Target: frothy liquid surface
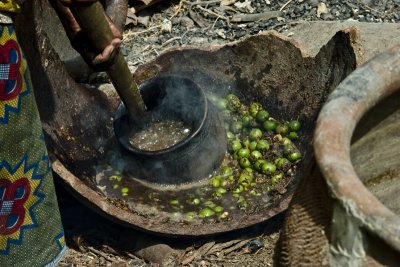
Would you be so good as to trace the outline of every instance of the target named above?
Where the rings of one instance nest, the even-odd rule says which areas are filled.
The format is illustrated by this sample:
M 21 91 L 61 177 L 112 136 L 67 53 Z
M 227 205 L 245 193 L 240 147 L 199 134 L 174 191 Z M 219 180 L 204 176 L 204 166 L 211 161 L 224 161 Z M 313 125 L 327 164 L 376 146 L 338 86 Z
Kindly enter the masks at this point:
M 131 145 L 139 149 L 149 151 L 155 151 L 168 148 L 173 146 L 184 139 L 190 134 L 191 130 L 183 121 L 171 120 L 163 120 L 149 123 L 145 127 L 138 130 L 133 130 L 129 139 Z

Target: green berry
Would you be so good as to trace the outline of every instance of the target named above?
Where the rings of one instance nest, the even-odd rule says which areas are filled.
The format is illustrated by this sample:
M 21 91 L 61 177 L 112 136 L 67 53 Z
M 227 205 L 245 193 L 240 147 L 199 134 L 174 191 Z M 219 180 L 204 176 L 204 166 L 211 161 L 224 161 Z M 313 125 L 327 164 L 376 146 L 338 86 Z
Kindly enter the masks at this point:
M 270 147 L 268 141 L 263 139 L 261 140 L 260 140 L 257 142 L 256 149 L 262 152 L 269 150 Z
M 221 187 L 217 189 L 216 192 L 216 193 L 221 194 L 221 195 L 226 193 L 228 191 L 224 188 Z
M 290 166 L 290 163 L 288 159 L 284 158 L 276 158 L 274 162 L 277 168 L 280 169 L 285 169 Z
M 277 122 L 273 120 L 266 120 L 265 122 L 264 120 L 263 127 L 265 130 L 273 132 L 277 127 Z
M 301 125 L 299 121 L 297 120 L 292 120 L 291 122 L 290 120 L 289 127 L 292 131 L 298 131 L 301 127 Z
M 243 126 L 248 126 L 252 124 L 250 123 L 254 120 L 253 119 L 250 115 L 243 115 L 241 118 L 241 119 Z
M 254 102 L 250 104 L 249 108 L 249 112 L 252 117 L 255 118 L 258 112 L 262 109 L 262 105 L 258 103 Z
M 226 166 L 222 167 L 221 171 L 223 176 L 226 176 L 232 174 L 233 172 L 232 168 L 229 167 L 229 166 Z
M 289 128 L 287 124 L 281 124 L 277 126 L 275 130 L 277 134 L 286 134 L 289 130 Z
M 201 200 L 200 202 L 200 199 L 196 198 L 194 199 L 193 199 L 192 203 L 193 205 L 197 205 L 200 204 Z
M 216 213 L 220 213 L 225 209 L 221 206 L 216 206 L 214 209 L 214 210 Z
M 244 158 L 248 158 L 250 155 L 250 150 L 247 148 L 243 148 L 239 149 L 237 153 L 239 158 L 239 159 Z
M 262 136 L 262 132 L 261 130 L 257 128 L 254 128 L 250 131 L 249 138 L 252 142 L 253 141 L 260 139 Z
M 235 152 L 241 149 L 242 147 L 242 146 L 239 140 L 232 140 L 230 143 L 230 150 L 234 152 Z
M 129 190 L 129 188 L 125 187 L 124 186 L 121 190 L 121 192 L 124 196 L 124 194 L 128 194 Z
M 289 132 L 288 137 L 293 140 L 294 139 L 298 139 L 298 134 L 295 132 Z
M 292 145 L 292 142 L 289 138 L 285 137 L 281 139 L 281 141 L 284 146 Z
M 238 182 L 245 187 L 247 187 L 252 183 L 253 179 L 251 175 L 246 173 L 242 173 L 239 177 L 239 178 Z
M 250 141 L 249 148 L 249 149 L 253 151 L 254 150 L 255 150 L 257 145 L 257 141 L 252 141 L 251 143 Z
M 221 176 L 216 176 L 212 178 L 210 183 L 213 187 L 217 187 L 221 186 L 222 180 Z
M 268 161 L 262 159 L 261 160 L 257 160 L 254 165 L 255 169 L 259 171 L 261 171 L 261 166 Z
M 226 98 L 227 102 L 227 106 L 229 110 L 233 111 L 237 111 L 241 106 L 241 103 L 238 97 L 234 94 L 228 94 Z
M 297 151 L 298 152 L 294 152 L 288 155 L 287 157 L 289 161 L 294 162 L 301 159 L 302 157 L 301 153 Z
M 201 210 L 200 209 L 199 215 L 202 217 L 209 217 L 214 215 L 215 213 L 214 211 L 208 208 L 206 208 Z
M 241 158 L 239 162 L 240 166 L 243 168 L 247 168 L 251 166 L 251 163 L 249 159 L 247 158 Z
M 276 167 L 273 163 L 267 162 L 261 165 L 261 171 L 265 174 L 272 174 L 276 171 Z
M 268 119 L 269 115 L 268 111 L 264 110 L 261 110 L 257 113 L 256 118 L 257 122 L 262 123 L 263 123 Z
M 173 205 L 178 205 L 179 204 L 179 200 L 175 199 L 171 200 L 170 199 L 170 204 Z
M 255 150 L 251 152 L 250 157 L 250 158 L 252 162 L 256 162 L 258 160 L 262 158 L 262 154 L 259 151 Z

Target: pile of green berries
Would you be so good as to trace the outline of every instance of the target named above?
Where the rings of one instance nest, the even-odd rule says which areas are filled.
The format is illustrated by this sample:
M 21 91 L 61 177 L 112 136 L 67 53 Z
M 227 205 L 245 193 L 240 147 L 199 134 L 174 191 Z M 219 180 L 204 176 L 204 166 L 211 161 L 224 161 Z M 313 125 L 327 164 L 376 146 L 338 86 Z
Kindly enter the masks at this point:
M 244 181 L 250 185 L 256 173 L 263 175 L 263 179 L 270 187 L 275 185 L 277 181 L 284 177 L 291 168 L 301 160 L 302 154 L 293 142 L 295 140 L 299 138 L 298 133 L 301 127 L 299 120 L 283 121 L 279 121 L 271 117 L 267 109 L 259 103 L 254 102 L 247 106 L 240 101 L 239 97 L 234 94 L 229 94 L 224 98 L 216 100 L 215 104 L 224 115 L 225 127 L 227 131 L 228 145 L 228 151 L 237 163 L 241 170 L 237 175 L 237 182 Z

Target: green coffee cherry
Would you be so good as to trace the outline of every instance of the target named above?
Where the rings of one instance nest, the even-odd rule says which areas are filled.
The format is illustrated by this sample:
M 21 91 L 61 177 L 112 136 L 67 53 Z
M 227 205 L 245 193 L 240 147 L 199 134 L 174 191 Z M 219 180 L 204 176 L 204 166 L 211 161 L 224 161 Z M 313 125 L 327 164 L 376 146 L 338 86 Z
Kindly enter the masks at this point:
M 293 144 L 291 140 L 289 138 L 285 137 L 283 137 L 281 141 L 281 143 L 285 146 L 292 145 Z
M 263 152 L 269 150 L 270 146 L 269 147 L 269 142 L 267 140 L 261 139 L 263 140 L 260 140 L 257 142 L 256 149 L 261 152 Z
M 247 168 L 251 166 L 251 163 L 249 159 L 244 157 L 243 159 L 242 157 L 239 161 L 240 166 L 243 168 Z
M 200 204 L 201 200 L 200 202 L 200 199 L 196 198 L 192 200 L 194 201 L 190 202 L 194 205 L 196 205 Z
M 249 187 L 253 180 L 253 178 L 250 174 L 244 173 L 242 173 L 239 178 L 238 182 L 245 187 Z
M 288 137 L 293 140 L 296 139 L 298 139 L 298 134 L 295 132 L 289 132 Z
M 212 178 L 210 183 L 213 187 L 217 188 L 217 187 L 221 186 L 222 182 L 222 180 L 221 176 L 216 176 Z
M 291 122 L 290 120 L 289 126 L 290 130 L 294 131 L 298 131 L 301 127 L 301 125 L 299 121 L 297 120 L 292 120 Z
M 281 124 L 277 126 L 275 130 L 276 133 L 279 134 L 286 134 L 289 130 L 289 128 L 287 124 Z
M 253 120 L 253 118 L 249 115 L 243 115 L 241 118 L 242 125 L 245 126 L 250 126 Z
M 252 117 L 255 118 L 258 112 L 262 109 L 262 105 L 258 103 L 254 102 L 250 104 L 249 108 L 249 112 Z
M 232 193 L 237 194 L 243 192 L 244 188 L 243 189 L 243 185 L 240 185 L 232 191 Z
M 250 155 L 250 150 L 247 148 L 243 148 L 239 149 L 237 153 L 239 158 L 239 159 L 244 158 L 248 158 Z
M 256 150 L 257 142 L 258 141 L 252 141 L 251 143 L 250 141 L 249 148 L 251 151 Z
M 272 120 L 267 120 L 263 122 L 263 128 L 268 131 L 272 132 L 275 131 L 278 125 L 276 121 Z
M 255 169 L 259 171 L 261 171 L 261 168 L 262 164 L 267 163 L 267 161 L 262 159 L 261 160 L 257 160 L 254 165 Z
M 179 204 L 179 200 L 175 199 L 171 200 L 170 199 L 170 204 L 173 205 L 178 205 Z
M 274 185 L 281 179 L 283 178 L 283 174 L 281 173 L 279 173 L 271 177 L 271 184 Z
M 234 152 L 235 152 L 241 149 L 242 147 L 241 142 L 238 140 L 232 140 L 230 143 L 230 150 Z
M 228 94 L 226 98 L 227 102 L 227 108 L 232 111 L 236 111 L 241 107 L 241 103 L 238 97 L 234 94 Z
M 250 158 L 252 162 L 256 162 L 258 160 L 262 158 L 262 154 L 259 151 L 255 150 L 251 152 L 250 157 Z
M 257 128 L 254 128 L 250 131 L 249 138 L 252 142 L 253 141 L 260 139 L 262 136 L 262 132 L 261 130 Z
M 290 165 L 290 161 L 288 159 L 284 158 L 280 158 L 282 157 L 275 159 L 275 161 L 274 162 L 277 168 L 283 170 L 281 169 L 285 169 L 289 167 Z
M 296 162 L 296 161 L 301 159 L 302 157 L 301 153 L 297 151 L 292 153 L 291 153 L 287 156 L 288 160 L 292 162 Z
M 265 110 L 261 110 L 257 113 L 256 118 L 257 122 L 262 123 L 264 123 L 269 117 L 269 113 Z
M 209 217 L 214 215 L 215 213 L 214 211 L 208 208 L 206 208 L 201 210 L 200 209 L 199 215 L 202 217 Z
M 275 173 L 276 169 L 276 167 L 273 163 L 267 162 L 261 165 L 261 171 L 265 174 L 271 174 Z
M 220 213 L 225 209 L 221 206 L 216 206 L 214 209 L 214 210 L 216 213 Z
M 206 207 L 213 208 L 217 205 L 210 200 L 207 201 L 205 201 L 204 204 Z
M 233 172 L 232 168 L 228 166 L 223 166 L 225 167 L 222 167 L 221 171 L 223 176 L 231 175 Z
M 221 187 L 217 189 L 216 192 L 216 193 L 221 194 L 221 195 L 226 193 L 228 191 L 224 188 Z

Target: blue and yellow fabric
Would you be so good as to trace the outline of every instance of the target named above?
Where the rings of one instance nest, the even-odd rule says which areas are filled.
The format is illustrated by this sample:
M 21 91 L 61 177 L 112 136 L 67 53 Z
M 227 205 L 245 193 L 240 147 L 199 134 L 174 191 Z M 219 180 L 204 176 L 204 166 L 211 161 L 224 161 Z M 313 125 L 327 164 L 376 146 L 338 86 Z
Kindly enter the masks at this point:
M 34 97 L 28 67 L 19 45 L 12 25 L 0 24 L 0 266 L 15 267 L 55 266 L 63 256 L 66 250 L 65 241 L 54 188 L 52 174 L 43 136 L 37 108 Z M 0 10 L 9 6 L 13 12 L 16 5 L 9 4 L 13 1 L 0 1 Z

